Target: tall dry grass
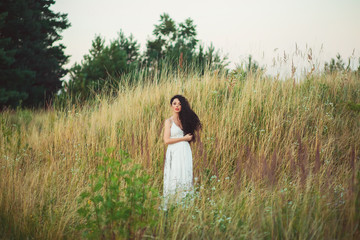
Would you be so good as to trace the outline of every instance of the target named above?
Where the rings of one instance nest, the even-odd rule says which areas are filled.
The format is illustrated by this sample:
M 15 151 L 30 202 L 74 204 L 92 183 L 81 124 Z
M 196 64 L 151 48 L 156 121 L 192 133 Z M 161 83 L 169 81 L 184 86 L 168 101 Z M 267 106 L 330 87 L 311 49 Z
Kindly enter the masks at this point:
M 360 128 L 359 113 L 347 107 L 347 102 L 360 103 L 360 79 L 353 74 L 311 75 L 306 80 L 296 83 L 291 79 L 279 80 L 259 74 L 249 75 L 244 81 L 209 72 L 202 76 L 195 75 L 166 77 L 161 75 L 158 81 L 150 82 L 145 75 L 138 86 L 122 85 L 116 97 L 99 95 L 95 101 L 80 107 L 68 107 L 62 110 L 52 109 L 37 111 L 22 110 L 15 112 L 8 111 L 1 114 L 0 143 L 0 228 L 2 238 L 75 239 L 81 236 L 76 229 L 77 224 L 82 221 L 76 213 L 78 206 L 76 200 L 87 184 L 89 174 L 93 173 L 99 160 L 95 153 L 104 151 L 108 147 L 127 150 L 136 163 L 141 163 L 154 178 L 149 184 L 162 191 L 164 155 L 166 148 L 162 139 L 164 120 L 171 116 L 169 100 L 175 94 L 184 94 L 204 125 L 197 142 L 191 145 L 194 161 L 194 174 L 198 195 L 194 204 L 183 208 L 175 208 L 167 214 L 160 212 L 159 222 L 156 228 L 146 230 L 144 238 L 197 239 L 359 239 L 360 176 L 359 171 Z

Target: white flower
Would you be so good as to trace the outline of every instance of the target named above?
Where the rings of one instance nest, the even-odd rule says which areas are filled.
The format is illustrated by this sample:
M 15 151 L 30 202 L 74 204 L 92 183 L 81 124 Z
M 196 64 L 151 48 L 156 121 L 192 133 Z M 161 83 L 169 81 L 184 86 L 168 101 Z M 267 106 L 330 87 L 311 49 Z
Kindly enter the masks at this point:
M 215 175 L 211 176 L 210 180 L 216 179 L 217 177 L 218 176 Z

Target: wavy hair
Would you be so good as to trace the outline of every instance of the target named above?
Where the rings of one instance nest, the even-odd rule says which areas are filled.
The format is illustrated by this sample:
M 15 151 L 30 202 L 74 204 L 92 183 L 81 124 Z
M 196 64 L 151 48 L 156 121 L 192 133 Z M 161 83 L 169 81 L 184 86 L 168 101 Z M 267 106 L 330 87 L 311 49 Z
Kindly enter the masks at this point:
M 202 127 L 202 125 L 197 115 L 191 108 L 188 101 L 187 100 L 184 96 L 180 95 L 176 95 L 172 97 L 170 101 L 170 105 L 172 105 L 173 100 L 177 98 L 180 101 L 181 105 L 181 110 L 179 113 L 179 118 L 183 127 L 184 135 L 190 133 L 194 136 L 193 137 L 191 141 L 195 142 L 195 132 L 196 130 L 200 130 Z

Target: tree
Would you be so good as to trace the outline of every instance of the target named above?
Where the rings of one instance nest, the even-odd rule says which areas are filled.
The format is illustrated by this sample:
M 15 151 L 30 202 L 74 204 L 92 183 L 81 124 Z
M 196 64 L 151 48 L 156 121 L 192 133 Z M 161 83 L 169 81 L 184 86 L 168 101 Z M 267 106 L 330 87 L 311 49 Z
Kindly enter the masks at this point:
M 253 59 L 252 55 L 249 55 L 246 63 L 245 61 L 240 64 L 241 65 L 237 64 L 236 65 L 235 69 L 231 71 L 230 76 L 233 78 L 240 80 L 245 80 L 247 77 L 248 76 L 252 74 L 260 74 L 264 72 L 265 68 L 266 67 L 259 67 L 259 66 L 258 62 Z
M 21 89 L 21 84 L 12 83 L 13 78 L 17 76 L 20 77 L 27 74 L 31 76 L 31 72 L 26 71 L 19 69 L 12 69 L 11 66 L 15 61 L 15 58 L 14 58 L 16 51 L 15 49 L 11 49 L 11 38 L 4 36 L 0 31 L 0 84 L 0 107 L 6 104 L 12 107 L 16 107 L 19 103 L 28 97 L 28 94 Z M 5 12 L 0 14 L 0 29 L 4 28 L 5 19 L 9 13 Z
M 189 67 L 193 62 L 195 60 L 197 44 L 199 40 L 196 37 L 197 33 L 196 31 L 196 27 L 194 24 L 192 19 L 188 18 L 183 23 L 179 23 L 178 29 L 177 32 L 178 32 L 176 41 L 173 47 L 170 49 L 168 51 L 171 58 L 175 59 L 175 64 L 177 64 L 177 60 L 181 57 L 183 61 L 183 65 L 185 65 L 185 67 Z
M 189 18 L 178 24 L 165 13 L 160 16 L 160 20 L 153 30 L 154 39 L 147 41 L 147 46 L 146 51 L 141 55 L 139 51 L 140 46 L 131 34 L 128 38 L 121 30 L 118 34 L 118 38 L 110 42 L 108 46 L 105 45 L 105 39 L 99 36 L 95 36 L 89 54 L 85 55 L 80 63 L 76 63 L 70 70 L 70 81 L 65 84 L 65 91 L 62 96 L 76 96 L 76 100 L 85 100 L 92 96 L 92 90 L 96 93 L 103 92 L 108 89 L 106 86 L 117 87 L 122 76 L 125 75 L 128 82 L 132 83 L 136 82 L 139 70 L 146 72 L 147 76 L 161 76 L 161 74 L 152 74 L 159 73 L 165 68 L 169 74 L 179 70 L 187 71 L 191 68 L 203 74 L 207 68 L 214 69 L 225 69 L 227 57 L 222 58 L 219 53 L 212 44 L 205 50 L 203 46 L 198 44 L 196 28 L 192 19 Z
M 168 55 L 169 51 L 173 46 L 177 37 L 177 29 L 176 24 L 174 20 L 170 18 L 171 17 L 165 13 L 160 16 L 160 23 L 157 25 L 155 25 L 155 29 L 153 30 L 153 34 L 156 38 L 153 40 L 147 40 L 147 50 L 145 56 L 145 61 L 148 66 L 161 64 L 161 60 L 162 60 Z
M 137 62 L 140 54 L 139 52 L 140 46 L 134 38 L 132 34 L 130 34 L 129 38 L 126 37 L 122 30 L 120 30 L 120 31 L 118 34 L 118 39 L 116 40 L 119 47 L 126 52 L 126 56 L 127 64 L 132 65 L 130 64 L 136 65 Z
M 177 24 L 167 13 L 163 13 L 160 17 L 159 24 L 155 25 L 153 33 L 154 39 L 147 41 L 147 49 L 143 58 L 145 65 L 151 68 L 157 66 L 160 70 L 165 63 L 173 69 L 183 68 L 185 70 L 190 68 L 194 68 L 204 74 L 204 68 L 211 68 L 222 69 L 227 65 L 225 62 L 227 58 L 221 58 L 219 52 L 215 50 L 214 46 L 211 44 L 205 53 L 203 45 L 198 45 L 199 40 L 197 38 L 196 26 L 191 18 L 187 18 L 184 22 Z
M 131 72 L 138 68 L 139 49 L 139 45 L 131 34 L 128 38 L 121 30 L 118 34 L 118 38 L 110 42 L 109 46 L 105 46 L 105 39 L 98 35 L 92 42 L 92 47 L 89 51 L 89 54 L 85 55 L 80 64 L 76 63 L 70 70 L 70 82 L 64 85 L 67 89 L 67 94 L 80 96 L 83 101 L 91 95 L 90 90 L 91 89 L 98 93 L 103 89 L 105 85 L 110 85 L 115 86 L 119 83 L 117 79 L 123 75 Z
M 15 107 L 21 104 L 25 106 L 37 106 L 42 105 L 52 97 L 61 87 L 61 79 L 67 72 L 61 67 L 67 62 L 68 58 L 64 53 L 64 46 L 61 44 L 55 45 L 55 42 L 62 39 L 60 32 L 70 26 L 67 19 L 67 14 L 54 13 L 49 7 L 56 1 L 50 0 L 19 0 L 15 1 L 7 0 L 0 1 L 0 85 L 0 109 L 6 106 Z
M 331 57 L 330 63 L 326 62 L 325 61 L 324 68 L 325 73 L 329 73 L 331 74 L 335 72 L 342 72 L 346 71 L 347 72 L 351 72 L 350 64 L 351 62 L 350 57 L 348 60 L 348 64 L 345 68 L 345 64 L 340 54 L 339 53 L 336 55 L 336 59 L 332 58 Z

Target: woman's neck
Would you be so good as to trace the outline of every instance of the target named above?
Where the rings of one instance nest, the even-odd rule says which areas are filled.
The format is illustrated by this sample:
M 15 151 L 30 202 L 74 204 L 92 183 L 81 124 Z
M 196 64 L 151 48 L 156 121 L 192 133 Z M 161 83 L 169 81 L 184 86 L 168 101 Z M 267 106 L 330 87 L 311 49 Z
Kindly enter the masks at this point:
M 179 120 L 179 113 L 175 113 L 177 112 L 173 113 L 172 117 L 174 118 L 172 119 Z

